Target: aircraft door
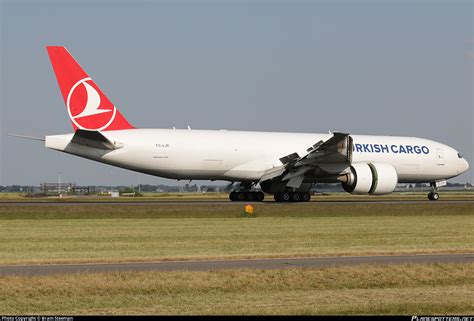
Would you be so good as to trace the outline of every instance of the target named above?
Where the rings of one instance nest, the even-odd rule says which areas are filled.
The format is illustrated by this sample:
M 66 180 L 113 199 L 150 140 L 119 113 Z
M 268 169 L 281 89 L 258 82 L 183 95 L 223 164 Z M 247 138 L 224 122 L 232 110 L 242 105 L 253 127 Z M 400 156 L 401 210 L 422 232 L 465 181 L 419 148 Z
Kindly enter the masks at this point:
M 437 155 L 438 165 L 445 165 L 445 163 L 444 150 L 442 149 L 437 149 Z

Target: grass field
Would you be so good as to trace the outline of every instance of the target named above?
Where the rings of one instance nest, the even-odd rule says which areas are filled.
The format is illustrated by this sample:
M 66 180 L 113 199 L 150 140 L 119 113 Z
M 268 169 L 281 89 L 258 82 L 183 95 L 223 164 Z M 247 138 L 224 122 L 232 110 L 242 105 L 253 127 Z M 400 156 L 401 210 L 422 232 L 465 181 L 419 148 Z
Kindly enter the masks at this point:
M 26 193 L 0 193 L 0 202 L 16 201 L 27 202 L 87 202 L 91 201 L 98 202 L 134 202 L 138 201 L 143 202 L 165 200 L 177 200 L 207 201 L 211 200 L 228 201 L 229 197 L 227 192 L 213 193 L 215 192 L 204 193 L 191 192 L 187 193 L 145 193 L 140 197 L 126 197 L 112 198 L 108 196 L 93 196 L 69 195 L 65 194 L 61 197 L 57 196 L 37 197 L 28 197 Z M 346 193 L 325 193 L 317 194 L 312 197 L 312 201 L 346 201 L 389 200 L 427 200 L 428 190 L 421 192 L 417 191 L 401 192 L 396 192 L 386 195 L 378 196 L 358 195 L 354 195 Z M 440 190 L 440 199 L 445 200 L 474 200 L 474 190 L 458 191 L 444 191 Z M 272 202 L 274 196 L 266 194 L 265 199 Z
M 453 252 L 474 252 L 474 203 L 340 203 L 322 202 L 293 204 L 255 204 L 255 217 L 244 217 L 244 204 L 122 205 L 0 205 L 0 264 L 144 261 L 265 257 Z M 421 264 L 417 265 L 336 267 L 317 269 L 255 270 L 228 270 L 204 272 L 153 272 L 0 277 L 0 314 L 66 315 L 75 314 L 342 314 L 470 315 L 474 313 L 472 299 L 474 292 L 474 264 Z
M 255 218 L 242 217 L 243 205 L 198 205 L 82 206 L 0 206 L 0 264 L 141 261 L 267 257 L 414 253 L 453 252 L 474 252 L 474 204 L 433 204 L 428 202 L 419 204 L 255 204 Z
M 229 270 L 206 272 L 157 272 L 123 273 L 25 277 L 0 277 L 0 314 L 12 315 L 21 314 L 44 315 L 99 314 L 191 314 L 195 315 L 230 314 L 378 314 L 431 315 L 472 315 L 474 311 L 472 300 L 474 292 L 474 264 L 436 264 L 430 265 L 370 266 L 327 268 L 319 269 L 253 270 Z

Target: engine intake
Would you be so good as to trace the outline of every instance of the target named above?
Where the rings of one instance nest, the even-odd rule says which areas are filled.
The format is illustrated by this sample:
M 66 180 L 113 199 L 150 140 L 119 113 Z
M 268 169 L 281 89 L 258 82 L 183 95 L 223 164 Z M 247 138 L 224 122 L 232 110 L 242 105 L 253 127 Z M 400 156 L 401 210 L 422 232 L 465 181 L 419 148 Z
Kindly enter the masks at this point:
M 394 191 L 398 182 L 398 176 L 395 168 L 391 165 L 383 163 L 354 163 L 350 168 L 350 172 L 342 175 L 338 179 L 342 184 L 343 187 L 346 192 L 354 194 L 360 194 L 381 195 L 388 194 Z

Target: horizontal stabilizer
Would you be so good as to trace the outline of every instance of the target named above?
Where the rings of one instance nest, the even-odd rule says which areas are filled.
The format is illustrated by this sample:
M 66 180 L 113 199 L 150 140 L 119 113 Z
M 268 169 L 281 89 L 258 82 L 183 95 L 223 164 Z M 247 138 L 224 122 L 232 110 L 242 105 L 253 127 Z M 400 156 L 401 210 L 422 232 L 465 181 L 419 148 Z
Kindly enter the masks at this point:
M 45 141 L 45 138 L 35 137 L 22 135 L 14 134 L 7 134 L 8 136 L 20 138 L 34 140 L 41 141 Z
M 71 143 L 90 147 L 99 149 L 108 150 L 115 150 L 121 147 L 117 146 L 109 140 L 103 135 L 97 131 L 90 131 L 86 130 L 78 129 L 75 133 L 71 141 Z

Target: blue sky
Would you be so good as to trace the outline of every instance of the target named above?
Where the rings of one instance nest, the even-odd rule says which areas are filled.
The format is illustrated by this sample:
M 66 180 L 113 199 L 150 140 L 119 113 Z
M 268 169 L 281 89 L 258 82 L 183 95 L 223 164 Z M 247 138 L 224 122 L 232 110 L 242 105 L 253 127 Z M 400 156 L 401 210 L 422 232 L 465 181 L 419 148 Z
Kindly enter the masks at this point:
M 64 180 L 84 184 L 137 184 L 138 174 L 49 150 L 37 142 L 24 141 L 4 136 L 8 132 L 39 136 L 71 132 L 70 123 L 45 50 L 45 45 L 64 45 L 133 125 L 145 128 L 184 128 L 188 125 L 197 129 L 221 129 L 304 132 L 324 132 L 338 130 L 358 134 L 418 136 L 443 142 L 459 150 L 471 163 L 471 171 L 453 181 L 474 182 L 473 82 L 474 42 L 472 1 L 419 1 L 175 1 L 171 2 L 159 1 L 1 1 L 1 27 L 0 184 L 38 184 L 44 181 L 56 181 L 60 171 Z M 140 174 L 140 182 L 173 184 L 176 182 Z

